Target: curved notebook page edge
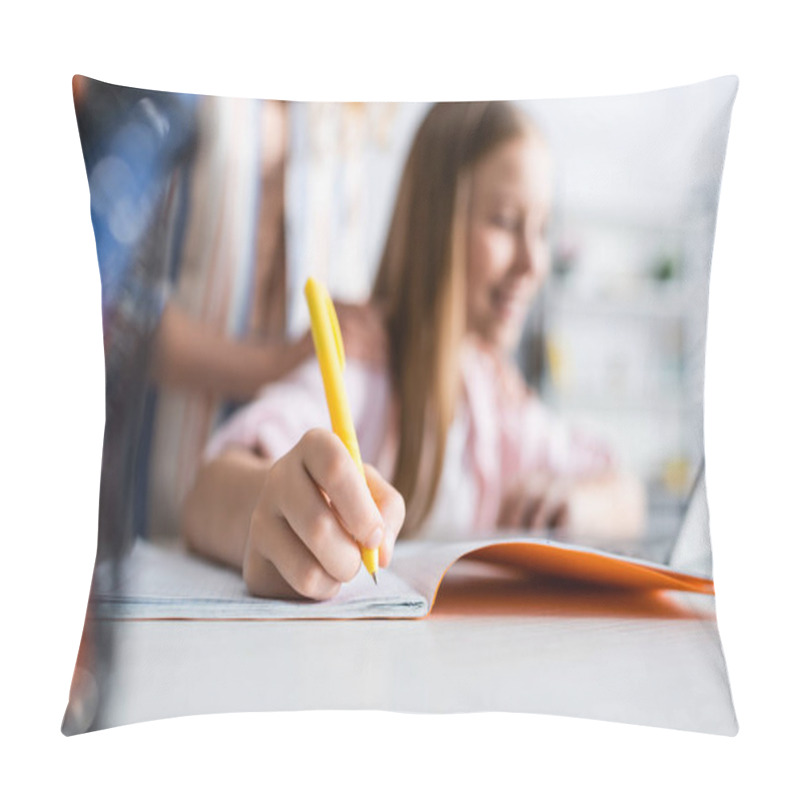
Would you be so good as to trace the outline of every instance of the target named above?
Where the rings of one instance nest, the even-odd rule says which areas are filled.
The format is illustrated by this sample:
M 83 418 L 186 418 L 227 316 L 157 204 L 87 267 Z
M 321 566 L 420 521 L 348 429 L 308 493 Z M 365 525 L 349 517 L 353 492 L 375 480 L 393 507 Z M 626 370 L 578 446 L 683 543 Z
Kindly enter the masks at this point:
M 664 566 L 632 557 L 615 554 L 575 544 L 518 537 L 455 543 L 419 543 L 414 550 L 407 549 L 393 566 L 396 572 L 428 601 L 428 616 L 432 611 L 442 582 L 453 564 L 462 559 L 472 559 L 522 570 L 538 576 L 571 580 L 616 589 L 644 591 L 682 591 L 714 595 L 713 581 L 706 577 L 677 571 Z M 423 561 L 426 570 L 420 574 L 419 567 Z
M 465 555 L 477 560 L 525 569 L 538 575 L 582 581 L 618 589 L 633 589 L 645 591 L 670 590 L 714 594 L 713 580 L 702 576 L 682 572 L 630 557 L 613 554 L 573 545 L 548 541 L 507 541 L 493 543 L 476 549 Z

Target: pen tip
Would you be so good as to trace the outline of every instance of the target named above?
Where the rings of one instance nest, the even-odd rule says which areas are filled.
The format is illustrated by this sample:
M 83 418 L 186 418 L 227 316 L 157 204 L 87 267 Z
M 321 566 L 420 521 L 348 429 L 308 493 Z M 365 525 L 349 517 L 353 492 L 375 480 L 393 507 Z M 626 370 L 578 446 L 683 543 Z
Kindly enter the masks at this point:
M 378 585 L 377 577 L 377 573 L 375 571 L 371 576 L 376 586 Z

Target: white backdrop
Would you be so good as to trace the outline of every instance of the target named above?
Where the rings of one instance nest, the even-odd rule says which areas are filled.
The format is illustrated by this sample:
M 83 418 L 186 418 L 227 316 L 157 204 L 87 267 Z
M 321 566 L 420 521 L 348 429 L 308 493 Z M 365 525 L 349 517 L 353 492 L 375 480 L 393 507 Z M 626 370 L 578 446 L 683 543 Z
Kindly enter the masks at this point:
M 620 797 L 747 796 L 781 797 L 797 782 L 795 740 L 798 720 L 797 595 L 794 589 L 798 558 L 797 423 L 798 257 L 794 237 L 798 216 L 797 77 L 799 73 L 789 3 L 767 0 L 747 12 L 725 2 L 675 0 L 661 6 L 616 0 L 598 3 L 555 0 L 548 6 L 494 0 L 467 13 L 455 2 L 250 4 L 231 0 L 198 18 L 195 4 L 141 1 L 123 11 L 108 4 L 75 1 L 4 10 L 2 59 L 3 279 L 0 290 L 2 360 L 3 488 L 0 504 L 3 636 L 2 677 L 4 748 L 0 785 L 8 796 L 159 797 L 181 792 L 203 797 L 250 795 L 323 797 L 361 791 L 371 797 L 580 796 L 607 788 Z M 733 73 L 740 75 L 722 191 L 712 275 L 707 364 L 706 425 L 709 497 L 720 625 L 741 731 L 732 739 L 579 720 L 521 715 L 411 716 L 366 712 L 241 715 L 169 720 L 66 739 L 58 733 L 82 626 L 94 555 L 103 411 L 103 383 L 99 285 L 85 178 L 72 107 L 70 78 L 76 72 L 117 83 L 212 94 L 301 99 L 414 100 L 585 96 L 651 90 Z

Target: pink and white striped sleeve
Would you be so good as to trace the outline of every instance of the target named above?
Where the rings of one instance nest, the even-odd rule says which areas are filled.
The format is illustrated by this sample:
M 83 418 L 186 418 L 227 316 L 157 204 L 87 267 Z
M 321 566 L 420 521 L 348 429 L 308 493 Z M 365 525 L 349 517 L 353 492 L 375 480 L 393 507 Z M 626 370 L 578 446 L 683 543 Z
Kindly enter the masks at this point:
M 312 428 L 330 429 L 331 425 L 320 370 L 316 359 L 309 359 L 285 378 L 265 387 L 256 399 L 238 411 L 213 434 L 206 448 L 204 457 L 207 462 L 229 447 L 247 448 L 272 460 L 278 460 L 297 444 L 305 433 Z M 388 376 L 384 371 L 371 368 L 353 359 L 347 363 L 344 375 L 346 390 L 363 460 L 369 464 L 375 461 L 385 439 L 390 397 Z
M 572 477 L 587 477 L 607 471 L 613 466 L 614 459 L 611 450 L 606 443 L 566 421 L 548 408 L 535 395 L 528 395 L 520 409 L 519 424 L 520 428 L 513 442 L 520 448 L 518 456 L 520 469 L 525 472 L 543 469 L 556 474 Z
M 315 360 L 308 360 L 283 379 L 266 386 L 253 401 L 233 414 L 210 438 L 204 454 L 205 461 L 211 460 L 230 447 L 246 448 L 274 460 L 282 457 L 300 440 L 305 432 L 314 427 L 330 427 L 329 417 L 319 368 Z

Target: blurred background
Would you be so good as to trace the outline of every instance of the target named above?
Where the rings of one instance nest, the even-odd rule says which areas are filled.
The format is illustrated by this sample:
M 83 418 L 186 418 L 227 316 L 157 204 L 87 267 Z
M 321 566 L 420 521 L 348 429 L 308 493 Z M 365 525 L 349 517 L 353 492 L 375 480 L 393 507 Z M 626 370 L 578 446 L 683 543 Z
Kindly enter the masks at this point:
M 527 380 L 551 407 L 612 443 L 623 465 L 641 478 L 648 489 L 650 530 L 677 533 L 703 462 L 703 383 L 708 283 L 729 97 L 725 79 L 648 94 L 607 98 L 521 102 L 551 143 L 556 163 L 556 193 L 551 234 L 553 274 L 530 316 L 517 357 Z M 286 195 L 289 329 L 297 335 L 307 323 L 300 289 L 308 273 L 324 277 L 335 295 L 358 301 L 366 296 L 379 258 L 403 159 L 428 104 L 292 104 L 288 111 L 290 129 Z
M 730 97 L 729 78 L 687 87 L 620 97 L 520 102 L 549 139 L 557 167 L 552 229 L 553 274 L 530 314 L 516 358 L 528 382 L 553 409 L 611 444 L 623 466 L 640 477 L 648 489 L 650 531 L 677 534 L 703 460 L 703 387 L 708 277 Z M 158 212 L 170 250 L 161 274 L 170 303 L 210 334 L 231 341 L 277 341 L 300 336 L 309 326 L 301 288 L 310 274 L 325 281 L 335 299 L 358 302 L 367 298 L 381 253 L 404 160 L 428 103 L 297 103 L 188 96 L 180 109 L 191 109 L 192 156 L 176 161 Z M 242 398 L 167 382 L 152 386 L 143 409 L 142 436 L 134 437 L 138 479 L 133 512 L 139 532 L 174 537 L 180 507 L 212 430 Z M 169 97 L 111 86 L 115 92 L 136 92 L 137 109 L 151 100 L 163 111 Z M 165 112 L 162 137 L 187 118 Z

